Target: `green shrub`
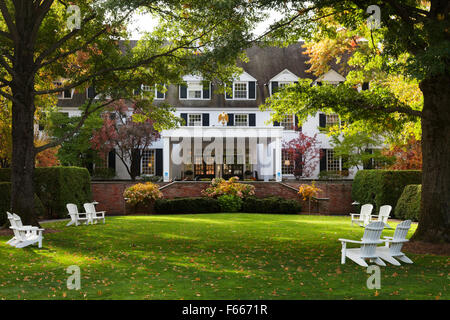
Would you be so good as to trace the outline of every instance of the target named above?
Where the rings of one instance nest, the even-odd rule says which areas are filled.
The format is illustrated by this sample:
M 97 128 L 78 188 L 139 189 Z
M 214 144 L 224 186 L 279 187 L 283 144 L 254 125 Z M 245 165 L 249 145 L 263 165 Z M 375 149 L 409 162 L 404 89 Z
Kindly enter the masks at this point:
M 242 206 L 242 200 L 240 197 L 232 195 L 223 195 L 217 198 L 220 208 L 222 212 L 227 212 L 231 213 L 234 212 L 238 212 L 241 210 Z
M 296 214 L 301 211 L 301 207 L 300 203 L 295 200 L 290 200 L 279 197 L 258 198 L 250 197 L 243 200 L 242 212 L 251 213 L 262 213 L 285 214 Z
M 113 179 L 116 175 L 116 173 L 115 169 L 111 168 L 97 168 L 93 170 L 92 179 L 95 180 L 109 180 Z
M 187 198 L 165 199 L 156 199 L 154 207 L 156 214 L 177 214 L 216 213 L 220 212 L 220 208 L 217 199 L 202 197 L 195 197 L 193 198 Z
M 407 185 L 399 199 L 395 208 L 396 213 L 396 217 L 401 219 L 406 220 L 418 221 L 421 207 L 421 185 Z
M 375 206 L 374 211 L 375 213 L 381 205 L 391 205 L 394 209 L 406 185 L 413 184 L 417 184 L 421 183 L 421 171 L 415 170 L 399 170 L 395 171 L 391 170 L 362 170 L 357 172 L 353 182 L 352 191 L 352 198 L 361 204 L 370 203 Z M 396 217 L 395 209 L 391 214 Z
M 4 225 L 7 221 L 7 217 L 6 212 L 9 211 L 11 212 L 11 182 L 0 182 L 0 227 Z M 40 200 L 36 194 L 34 200 L 36 213 L 39 217 L 43 217 L 45 214 L 45 210 Z
M 47 168 L 36 168 L 34 173 L 35 191 L 45 210 L 44 218 L 63 218 L 67 217 L 66 203 L 72 203 L 82 206 L 83 203 L 92 201 L 91 185 L 90 176 L 88 170 L 84 168 L 72 167 L 51 167 Z M 0 169 L 0 179 L 10 179 L 10 169 Z

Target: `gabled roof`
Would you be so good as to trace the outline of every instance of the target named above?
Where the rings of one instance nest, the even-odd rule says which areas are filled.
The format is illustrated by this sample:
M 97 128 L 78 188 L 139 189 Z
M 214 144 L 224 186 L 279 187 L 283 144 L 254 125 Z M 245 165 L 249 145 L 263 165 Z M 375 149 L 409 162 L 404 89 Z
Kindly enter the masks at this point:
M 244 71 L 239 77 L 240 78 L 235 79 L 235 81 L 244 81 L 242 82 L 255 81 L 256 83 L 257 79 L 252 76 L 248 73 Z
M 341 75 L 333 69 L 330 69 L 330 70 L 318 78 L 314 81 L 315 83 L 320 82 L 327 82 L 333 84 L 341 82 L 344 82 L 346 79 Z
M 268 81 L 273 82 L 291 82 L 298 81 L 298 78 L 300 78 L 287 69 L 284 69 L 284 70 Z

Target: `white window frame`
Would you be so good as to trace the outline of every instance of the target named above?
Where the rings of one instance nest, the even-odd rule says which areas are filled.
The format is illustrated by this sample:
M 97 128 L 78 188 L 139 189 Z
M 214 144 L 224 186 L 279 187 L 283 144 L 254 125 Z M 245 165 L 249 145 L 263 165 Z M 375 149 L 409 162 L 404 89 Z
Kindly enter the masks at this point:
M 156 167 L 155 169 L 156 163 L 156 153 L 155 149 L 146 149 L 141 152 L 143 152 L 141 160 L 141 168 L 140 173 L 141 175 L 146 174 L 144 175 L 154 176 L 156 173 Z M 144 171 L 144 168 L 149 168 L 148 164 L 150 163 L 149 159 L 153 159 L 152 164 L 151 169 L 152 167 L 152 173 L 148 173 Z M 146 156 L 145 152 L 146 153 L 150 153 L 150 155 Z M 145 163 L 144 161 L 145 159 Z
M 202 126 L 203 124 L 203 114 L 201 113 L 188 113 L 187 116 L 187 126 L 192 127 Z M 198 125 L 191 125 L 191 116 L 200 116 L 200 124 Z
M 237 113 L 235 114 L 234 115 L 234 126 L 245 127 L 249 127 L 249 114 L 245 113 Z M 238 125 L 236 120 L 238 116 L 246 116 L 246 124 L 244 125 Z
M 286 128 L 283 124 L 284 120 L 280 122 L 280 126 L 284 127 L 283 128 L 283 130 L 288 131 L 295 131 L 295 114 L 290 114 L 290 115 L 286 115 L 285 118 L 289 117 L 290 116 L 292 121 L 292 127 L 290 128 Z
M 295 161 L 294 157 L 291 153 L 286 150 L 288 149 L 282 149 L 282 174 L 288 176 L 292 176 L 294 175 L 295 167 Z M 287 160 L 291 161 L 290 162 L 288 167 L 285 163 L 286 159 Z M 287 155 L 290 158 L 286 158 Z M 293 171 L 291 172 L 288 171 Z
M 231 98 L 227 98 L 227 96 L 225 93 L 225 99 L 228 100 L 256 100 L 256 98 L 254 99 L 249 99 L 249 81 L 234 81 L 232 84 L 232 96 Z M 235 89 L 235 85 L 237 84 L 245 84 L 246 86 L 246 97 L 244 98 L 236 98 Z
M 326 127 L 338 125 L 339 127 L 341 123 L 340 118 L 338 114 L 329 114 L 331 115 L 325 114 L 326 120 L 325 122 L 326 126 Z M 329 123 L 328 119 L 330 118 L 328 117 L 332 117 L 330 116 L 337 117 L 337 122 L 333 124 Z
M 292 81 L 271 81 L 270 88 L 270 95 L 272 96 L 274 94 L 273 91 L 273 84 L 274 82 L 278 82 L 278 88 L 281 89 L 285 86 L 291 85 L 294 82 Z
M 342 157 L 339 157 L 339 159 L 335 159 L 334 150 L 335 149 L 326 149 L 326 171 L 334 172 L 337 171 L 337 172 L 342 171 Z M 338 160 L 339 164 L 338 165 L 338 169 L 336 170 L 330 170 L 329 167 L 329 152 L 333 152 L 333 161 L 334 161 Z
M 153 90 L 154 90 L 154 100 L 165 100 L 166 96 L 166 92 L 163 92 L 163 98 L 158 98 L 157 93 L 158 93 L 157 86 L 156 84 L 152 86 L 151 85 L 147 85 L 143 84 L 141 86 L 141 92 L 149 92 Z M 163 84 L 164 88 L 166 88 L 165 84 L 164 86 Z M 154 89 L 151 88 L 153 87 Z
M 209 91 L 210 93 L 209 98 L 204 98 L 203 93 L 203 84 L 204 80 L 200 80 L 196 81 L 187 81 L 186 83 L 187 91 L 186 89 L 187 95 L 187 97 L 186 98 L 182 98 L 181 95 L 181 90 L 179 90 L 179 99 L 182 100 L 211 100 L 211 81 L 209 81 Z M 200 91 L 200 98 L 190 98 L 189 95 L 189 91 L 199 91 L 197 90 L 189 90 L 189 84 L 192 83 L 199 83 L 202 85 L 202 89 Z M 181 84 L 180 87 L 181 89 Z
M 58 99 L 61 100 L 69 100 L 73 99 L 73 97 L 75 89 L 73 88 L 71 89 L 69 89 L 71 93 L 71 94 L 70 98 L 64 96 L 65 90 L 56 94 L 58 94 Z M 62 82 L 58 81 L 56 82 L 53 83 L 53 84 L 58 87 L 63 87 L 63 86 Z

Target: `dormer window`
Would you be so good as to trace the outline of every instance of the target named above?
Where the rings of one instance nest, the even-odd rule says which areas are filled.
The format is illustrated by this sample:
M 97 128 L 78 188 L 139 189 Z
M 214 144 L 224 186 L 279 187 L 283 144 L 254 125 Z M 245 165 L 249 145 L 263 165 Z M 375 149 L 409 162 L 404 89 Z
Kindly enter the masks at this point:
M 182 80 L 186 83 L 179 85 L 179 96 L 180 100 L 209 100 L 211 96 L 211 82 L 209 81 L 203 80 L 203 78 L 198 76 L 184 76 Z
M 69 90 L 65 90 L 59 93 L 58 94 L 58 99 L 71 99 L 73 98 L 73 94 L 75 89 L 67 89 Z M 54 82 L 54 85 L 57 87 L 63 87 L 63 83 L 61 82 Z
M 226 100 L 256 100 L 256 79 L 247 73 L 245 71 L 240 77 L 240 78 L 235 80 L 232 84 L 232 94 L 226 93 Z
M 282 89 L 286 86 L 290 85 L 297 82 L 298 78 L 296 75 L 289 71 L 290 70 L 285 69 L 273 78 L 270 81 L 270 94 L 272 95 Z
M 156 100 L 164 100 L 165 98 L 165 92 L 163 92 L 159 90 L 157 85 L 152 85 L 154 86 L 148 85 L 143 85 L 142 84 L 141 89 L 143 92 L 151 92 L 153 91 L 155 101 Z M 166 87 L 162 84 L 160 84 L 160 86 L 165 88 Z

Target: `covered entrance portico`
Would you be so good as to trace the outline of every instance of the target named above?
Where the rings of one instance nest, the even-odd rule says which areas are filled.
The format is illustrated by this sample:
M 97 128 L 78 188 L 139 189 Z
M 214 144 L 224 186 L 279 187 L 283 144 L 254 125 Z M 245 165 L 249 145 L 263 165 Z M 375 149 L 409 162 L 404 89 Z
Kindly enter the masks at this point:
M 251 177 L 266 181 L 273 180 L 282 181 L 281 162 L 281 142 L 283 129 L 278 127 L 183 127 L 178 129 L 162 131 L 161 136 L 164 142 L 163 155 L 163 174 L 165 182 L 185 179 L 188 175 L 194 179 L 222 177 L 227 179 L 234 176 L 245 178 L 249 172 Z

